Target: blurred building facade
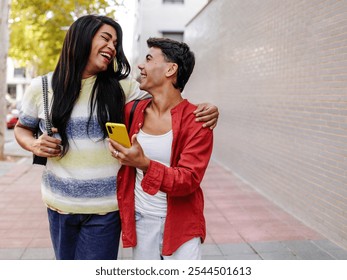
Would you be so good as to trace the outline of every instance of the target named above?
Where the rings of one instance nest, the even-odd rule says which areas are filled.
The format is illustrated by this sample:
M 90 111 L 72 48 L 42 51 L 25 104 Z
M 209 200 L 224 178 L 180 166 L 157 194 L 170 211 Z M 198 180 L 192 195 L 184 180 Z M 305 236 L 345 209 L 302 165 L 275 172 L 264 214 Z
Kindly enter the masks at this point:
M 23 96 L 26 89 L 29 85 L 31 80 L 31 78 L 27 73 L 27 72 L 26 68 L 18 67 L 15 66 L 15 63 L 13 59 L 9 58 L 7 58 L 7 91 L 8 95 L 11 99 L 16 100 L 17 104 L 21 101 Z
M 168 37 L 180 41 L 184 41 L 184 34 L 185 26 L 206 4 L 209 0 L 135 0 L 135 30 L 133 46 L 133 68 L 137 74 L 137 65 L 143 61 L 148 50 L 146 41 L 150 37 Z
M 347 249 L 347 32 L 347 2 L 335 0 L 328 1 L 308 0 L 263 0 L 212 0 L 204 8 L 186 27 L 185 40 L 196 53 L 197 63 L 190 82 L 185 89 L 188 98 L 195 102 L 209 101 L 218 106 L 220 111 L 220 120 L 215 132 L 214 159 L 239 176 L 264 195 L 287 211 L 341 246 Z

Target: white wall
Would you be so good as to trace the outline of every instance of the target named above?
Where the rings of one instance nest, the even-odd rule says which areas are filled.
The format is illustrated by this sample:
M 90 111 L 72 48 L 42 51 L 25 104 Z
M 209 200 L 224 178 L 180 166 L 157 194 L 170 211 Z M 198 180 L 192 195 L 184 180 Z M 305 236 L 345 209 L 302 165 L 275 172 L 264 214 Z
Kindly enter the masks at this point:
M 214 158 L 248 182 L 256 189 L 289 212 L 343 247 L 347 248 L 347 93 L 347 1 L 288 0 L 213 0 L 186 28 L 186 40 L 196 54 L 196 67 L 185 90 L 188 98 L 195 102 L 206 100 L 216 104 L 220 111 L 220 120 L 215 132 Z

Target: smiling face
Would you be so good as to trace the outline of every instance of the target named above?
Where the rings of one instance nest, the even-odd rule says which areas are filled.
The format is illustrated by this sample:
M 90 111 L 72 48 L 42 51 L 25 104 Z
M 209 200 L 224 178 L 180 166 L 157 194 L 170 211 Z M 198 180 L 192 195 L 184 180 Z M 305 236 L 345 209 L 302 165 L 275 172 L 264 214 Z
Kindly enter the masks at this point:
M 161 50 L 162 49 L 152 47 L 149 50 L 148 54 L 146 55 L 146 59 L 144 63 L 138 65 L 138 67 L 141 71 L 140 75 L 140 89 L 150 92 L 154 89 L 161 86 L 168 80 L 167 75 L 170 67 L 172 63 L 166 61 Z
M 85 68 L 82 76 L 84 79 L 93 76 L 102 71 L 106 71 L 109 64 L 114 62 L 112 61 L 116 55 L 117 36 L 116 31 L 112 26 L 104 24 L 106 25 L 102 25 L 95 35 L 92 42 L 91 49 L 87 64 Z

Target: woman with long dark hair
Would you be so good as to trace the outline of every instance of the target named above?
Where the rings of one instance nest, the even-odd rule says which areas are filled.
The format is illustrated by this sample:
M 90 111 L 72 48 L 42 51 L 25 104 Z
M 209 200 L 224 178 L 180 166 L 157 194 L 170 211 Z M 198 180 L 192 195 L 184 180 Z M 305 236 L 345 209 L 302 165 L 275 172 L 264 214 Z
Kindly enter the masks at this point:
M 15 135 L 18 142 L 23 148 L 38 156 L 47 157 L 47 165 L 43 172 L 41 188 L 43 200 L 47 206 L 51 237 L 55 253 L 57 259 L 117 259 L 121 227 L 116 195 L 116 178 L 120 165 L 110 154 L 107 147 L 105 122 L 124 122 L 124 104 L 132 100 L 146 97 L 147 93 L 140 90 L 136 81 L 128 78 L 130 66 L 124 54 L 122 44 L 122 30 L 120 25 L 108 16 L 87 15 L 76 20 L 67 31 L 60 57 L 54 72 L 48 74 L 48 98 L 50 106 L 50 117 L 55 134 L 51 137 L 45 133 L 36 140 L 33 133 L 39 125 L 45 131 L 41 76 L 34 79 L 24 95 L 19 121 L 15 129 Z M 204 112 L 212 119 L 218 114 L 216 107 Z

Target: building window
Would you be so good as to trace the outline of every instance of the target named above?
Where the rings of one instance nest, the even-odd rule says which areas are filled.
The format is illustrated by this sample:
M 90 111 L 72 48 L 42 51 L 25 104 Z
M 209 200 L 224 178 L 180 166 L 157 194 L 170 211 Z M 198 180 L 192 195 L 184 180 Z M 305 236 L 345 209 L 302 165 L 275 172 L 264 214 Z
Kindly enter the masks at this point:
M 14 71 L 14 77 L 23 77 L 27 76 L 25 74 L 25 68 L 15 68 Z
M 167 38 L 181 42 L 183 41 L 184 33 L 182 32 L 169 32 L 163 31 L 162 33 L 162 37 Z
M 184 4 L 184 0 L 163 0 L 163 3 L 180 3 Z
M 16 97 L 16 85 L 14 84 L 8 84 L 7 87 L 7 91 L 10 97 L 15 99 Z

